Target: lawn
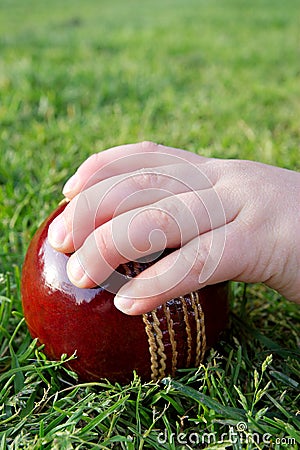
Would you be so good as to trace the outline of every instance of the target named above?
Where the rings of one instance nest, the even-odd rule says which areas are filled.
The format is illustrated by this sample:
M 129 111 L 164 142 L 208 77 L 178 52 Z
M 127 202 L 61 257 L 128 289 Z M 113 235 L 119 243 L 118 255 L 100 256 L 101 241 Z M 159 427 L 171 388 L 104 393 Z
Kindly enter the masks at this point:
M 101 380 L 93 384 L 78 384 L 74 376 L 65 370 L 62 363 L 49 361 L 28 333 L 23 318 L 20 295 L 20 275 L 25 252 L 37 227 L 62 198 L 61 189 L 65 181 L 88 155 L 115 145 L 143 140 L 151 140 L 209 156 L 257 160 L 296 170 L 300 170 L 300 81 L 299 28 L 300 10 L 298 0 L 222 0 L 126 0 L 47 1 L 43 0 L 0 0 L 0 7 L 0 295 L 0 449 L 144 449 L 227 448 L 239 449 L 288 448 L 297 449 L 300 444 L 299 393 L 300 389 L 299 308 L 262 285 L 232 284 L 230 325 L 216 348 L 211 350 L 201 368 L 182 371 L 174 378 L 144 385 L 137 376 L 127 387 Z

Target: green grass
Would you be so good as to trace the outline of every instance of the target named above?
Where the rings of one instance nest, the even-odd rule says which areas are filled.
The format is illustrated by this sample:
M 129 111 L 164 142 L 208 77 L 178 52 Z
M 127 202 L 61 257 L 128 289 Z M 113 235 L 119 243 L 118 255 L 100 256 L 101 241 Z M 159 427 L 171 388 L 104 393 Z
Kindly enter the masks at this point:
M 93 152 L 118 144 L 148 139 L 212 156 L 253 159 L 299 170 L 300 107 L 299 2 L 295 0 L 226 0 L 166 0 L 88 1 L 0 0 L 0 254 L 0 449 L 96 449 L 104 448 L 141 449 L 220 448 L 246 449 L 265 448 L 298 448 L 300 443 L 299 396 L 300 387 L 299 308 L 265 287 L 234 284 L 230 325 L 217 348 L 213 350 L 199 370 L 181 371 L 174 380 L 167 379 L 157 384 L 142 384 L 137 376 L 129 386 L 112 385 L 108 382 L 80 385 L 61 363 L 48 361 L 27 332 L 22 313 L 19 285 L 22 262 L 30 239 L 39 224 L 61 199 L 61 187 L 80 162 Z

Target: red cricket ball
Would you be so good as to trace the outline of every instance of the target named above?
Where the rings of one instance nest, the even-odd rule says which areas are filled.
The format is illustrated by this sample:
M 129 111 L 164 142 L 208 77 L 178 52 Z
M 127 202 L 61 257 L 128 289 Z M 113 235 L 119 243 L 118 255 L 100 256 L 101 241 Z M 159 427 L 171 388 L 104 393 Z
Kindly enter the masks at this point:
M 130 381 L 134 370 L 145 380 L 156 380 L 168 375 L 173 376 L 178 368 L 197 367 L 203 359 L 206 349 L 214 345 L 227 324 L 229 287 L 227 282 L 211 286 L 182 297 L 174 299 L 146 314 L 139 316 L 127 316 L 115 308 L 113 301 L 114 294 L 101 287 L 86 289 L 77 288 L 69 281 L 66 271 L 66 266 L 69 256 L 55 251 L 48 242 L 47 234 L 49 225 L 64 208 L 66 204 L 61 204 L 37 230 L 29 246 L 23 266 L 21 290 L 24 315 L 31 335 L 44 345 L 44 352 L 51 359 L 59 360 L 62 354 L 72 355 L 76 352 L 76 358 L 68 363 L 70 368 L 77 373 L 81 381 L 94 381 L 104 378 L 122 383 Z M 134 275 L 150 265 L 132 262 L 117 268 L 122 273 Z

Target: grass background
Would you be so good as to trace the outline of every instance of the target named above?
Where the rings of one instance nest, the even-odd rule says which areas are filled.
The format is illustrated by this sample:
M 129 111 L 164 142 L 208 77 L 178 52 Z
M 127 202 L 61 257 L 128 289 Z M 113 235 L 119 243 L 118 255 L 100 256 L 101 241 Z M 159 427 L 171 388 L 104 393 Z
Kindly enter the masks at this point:
M 63 183 L 87 156 L 110 146 L 147 139 L 214 157 L 252 159 L 299 170 L 300 65 L 299 42 L 299 2 L 295 0 L 226 0 L 126 0 L 47 1 L 43 0 L 0 0 L 0 238 L 0 449 L 78 449 L 119 448 L 127 449 L 228 448 L 298 448 L 300 441 L 299 410 L 300 365 L 299 360 L 299 308 L 263 286 L 234 285 L 230 328 L 199 370 L 182 371 L 175 380 L 143 385 L 137 377 L 130 386 L 112 385 L 108 382 L 80 385 L 61 365 L 47 360 L 28 335 L 22 314 L 19 286 L 21 266 L 29 240 L 40 223 L 59 202 Z M 169 435 L 166 443 L 158 442 L 161 431 Z M 213 433 L 202 445 L 201 435 Z M 229 439 L 230 426 L 237 434 Z M 244 431 L 238 426 L 242 422 L 248 425 Z M 219 442 L 225 432 L 227 442 Z

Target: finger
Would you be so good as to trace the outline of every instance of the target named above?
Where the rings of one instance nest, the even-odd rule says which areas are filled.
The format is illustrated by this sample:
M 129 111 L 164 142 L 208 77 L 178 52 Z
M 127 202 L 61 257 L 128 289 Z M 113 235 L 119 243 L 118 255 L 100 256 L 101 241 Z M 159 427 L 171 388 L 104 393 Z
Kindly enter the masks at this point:
M 165 257 L 121 287 L 115 299 L 115 306 L 123 312 L 130 315 L 136 315 L 148 312 L 171 299 L 179 297 L 207 286 L 228 280 L 240 280 L 247 277 L 247 257 L 243 244 L 244 238 L 234 222 L 225 226 L 209 232 L 191 241 L 182 248 Z
M 149 256 L 168 248 L 179 248 L 197 236 L 208 231 L 222 226 L 236 215 L 235 208 L 232 201 L 226 205 L 226 215 L 222 203 L 215 189 L 208 189 L 203 191 L 182 194 L 164 199 L 148 207 L 136 209 L 120 215 L 95 230 L 85 241 L 81 248 L 69 258 L 68 273 L 71 282 L 80 287 L 91 287 L 103 283 L 119 265 L 127 261 L 136 261 Z
M 161 199 L 181 193 L 210 189 L 217 181 L 217 173 L 209 162 L 202 165 L 197 165 L 187 162 L 183 164 L 178 164 L 155 168 L 139 170 L 131 173 L 122 174 L 102 181 L 78 194 L 67 206 L 63 212 L 50 224 L 48 235 L 51 245 L 58 250 L 69 253 L 79 249 L 88 235 L 105 222 L 127 211 L 157 202 Z
M 63 189 L 63 193 L 67 198 L 71 199 L 81 191 L 107 178 L 124 173 L 148 167 L 155 167 L 189 161 L 196 164 L 207 159 L 201 156 L 183 150 L 156 144 L 149 142 L 141 142 L 143 143 L 130 144 L 112 148 L 92 155 L 79 167 L 74 175 L 68 180 Z

